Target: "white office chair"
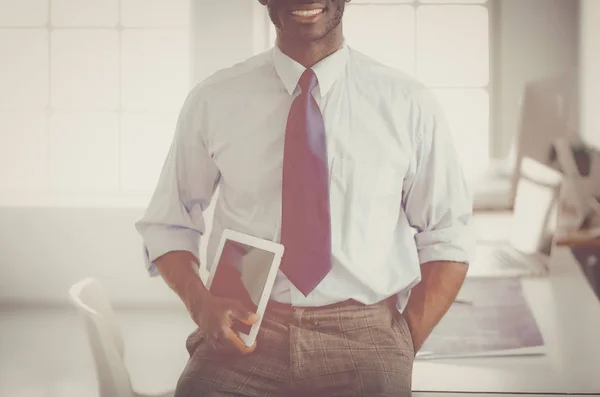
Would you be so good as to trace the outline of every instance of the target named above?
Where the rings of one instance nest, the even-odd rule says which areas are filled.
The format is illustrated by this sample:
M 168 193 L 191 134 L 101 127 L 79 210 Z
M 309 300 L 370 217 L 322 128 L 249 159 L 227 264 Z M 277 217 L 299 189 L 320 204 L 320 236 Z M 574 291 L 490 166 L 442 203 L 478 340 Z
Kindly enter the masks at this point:
M 71 286 L 69 290 L 69 298 L 78 311 L 83 321 L 91 347 L 96 370 L 100 397 L 138 397 L 147 396 L 135 392 L 132 386 L 129 373 L 124 362 L 124 345 L 121 331 L 110 303 L 104 292 L 103 288 L 97 280 L 91 278 L 87 278 Z M 172 397 L 174 392 L 170 391 L 165 393 L 153 395 L 157 397 Z

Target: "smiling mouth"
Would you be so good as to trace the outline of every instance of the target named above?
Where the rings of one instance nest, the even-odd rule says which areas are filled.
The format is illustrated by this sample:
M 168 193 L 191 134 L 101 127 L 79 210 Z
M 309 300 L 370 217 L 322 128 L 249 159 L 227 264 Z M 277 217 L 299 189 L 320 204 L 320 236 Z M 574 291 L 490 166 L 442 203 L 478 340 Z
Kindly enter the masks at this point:
M 293 19 L 299 23 L 306 24 L 313 24 L 317 22 L 325 13 L 327 11 L 325 7 L 315 4 L 311 4 L 313 5 L 300 6 L 290 11 L 290 14 Z
M 323 13 L 325 9 L 313 9 L 311 10 L 299 10 L 291 11 L 292 15 L 300 17 L 307 18 L 314 17 Z

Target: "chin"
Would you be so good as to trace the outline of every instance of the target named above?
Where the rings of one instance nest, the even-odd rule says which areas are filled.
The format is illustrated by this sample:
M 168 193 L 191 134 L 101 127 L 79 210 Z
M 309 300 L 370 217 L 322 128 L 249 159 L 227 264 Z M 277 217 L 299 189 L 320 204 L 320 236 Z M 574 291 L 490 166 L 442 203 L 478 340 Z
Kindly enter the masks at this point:
M 316 29 L 307 30 L 291 32 L 287 35 L 289 38 L 293 38 L 295 40 L 306 42 L 314 41 L 318 41 L 324 39 L 327 35 L 327 31 L 323 29 L 318 30 Z
M 302 41 L 318 41 L 325 38 L 335 30 L 336 25 L 332 23 L 334 21 L 322 21 L 325 23 L 311 24 L 299 24 L 292 21 L 290 23 L 284 24 L 281 33 L 284 37 L 291 39 Z

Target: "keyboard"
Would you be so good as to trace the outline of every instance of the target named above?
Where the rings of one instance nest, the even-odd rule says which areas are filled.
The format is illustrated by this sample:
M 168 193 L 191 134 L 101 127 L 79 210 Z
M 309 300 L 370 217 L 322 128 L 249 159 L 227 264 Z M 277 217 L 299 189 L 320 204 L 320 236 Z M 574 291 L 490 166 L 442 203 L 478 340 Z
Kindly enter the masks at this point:
M 545 265 L 539 259 L 532 255 L 523 254 L 507 246 L 494 247 L 489 250 L 482 249 L 482 252 L 478 252 L 476 259 L 469 265 L 468 277 L 515 277 L 538 276 L 545 273 Z

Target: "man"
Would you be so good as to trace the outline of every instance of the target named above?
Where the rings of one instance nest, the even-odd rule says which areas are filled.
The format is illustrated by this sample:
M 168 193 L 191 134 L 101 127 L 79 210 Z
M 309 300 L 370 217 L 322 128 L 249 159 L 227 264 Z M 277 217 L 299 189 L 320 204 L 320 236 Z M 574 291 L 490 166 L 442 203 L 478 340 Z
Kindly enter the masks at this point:
M 156 190 L 144 218 L 136 225 L 145 242 L 150 273 L 159 274 L 184 302 L 198 328 L 187 341 L 190 360 L 177 386 L 176 396 L 388 396 L 410 395 L 412 367 L 415 354 L 454 300 L 467 272 L 466 230 L 471 213 L 471 201 L 447 125 L 430 93 L 415 81 L 351 49 L 343 38 L 341 23 L 346 0 L 261 0 L 277 29 L 277 45 L 271 50 L 217 73 L 193 89 L 182 110 L 175 137 Z M 258 319 L 236 302 L 211 295 L 196 275 L 198 240 L 205 230 L 203 214 L 218 186 L 219 192 L 207 254 L 211 263 L 223 228 L 227 228 L 283 243 L 287 249 L 254 347 L 246 348 L 231 329 L 232 319 L 250 324 Z

